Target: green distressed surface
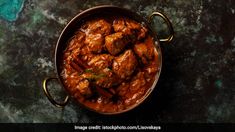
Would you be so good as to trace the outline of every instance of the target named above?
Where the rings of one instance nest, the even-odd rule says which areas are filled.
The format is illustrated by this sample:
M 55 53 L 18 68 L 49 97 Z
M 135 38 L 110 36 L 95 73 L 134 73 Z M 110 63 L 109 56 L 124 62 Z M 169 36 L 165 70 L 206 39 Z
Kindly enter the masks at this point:
M 23 6 L 24 0 L 0 0 L 0 17 L 3 19 L 10 21 L 15 21 L 17 19 L 18 15 L 21 10 Z
M 225 2 L 222 0 L 203 0 L 205 1 L 191 0 L 186 1 L 178 0 L 126 0 L 125 2 L 109 0 L 94 1 L 90 0 L 72 0 L 68 1 L 62 0 L 45 1 L 33 0 L 26 0 L 25 2 L 17 0 L 0 0 L 0 90 L 0 122 L 35 122 L 46 123 L 50 122 L 54 123 L 58 122 L 75 123 L 108 123 L 131 122 L 137 123 L 144 122 L 158 123 L 181 122 L 224 123 L 235 123 L 235 33 L 235 3 L 231 1 Z M 42 82 L 45 77 L 56 75 L 54 65 L 54 49 L 60 33 L 69 20 L 82 11 L 91 7 L 103 4 L 110 4 L 126 8 L 138 13 L 145 18 L 153 12 L 158 10 L 163 12 L 168 16 L 172 23 L 175 31 L 175 40 L 170 44 L 161 44 L 163 53 L 163 69 L 157 86 L 150 98 L 142 105 L 136 109 L 128 113 L 117 116 L 102 116 L 86 110 L 71 100 L 68 105 L 63 109 L 56 108 L 51 104 L 45 96 L 42 90 Z M 53 96 L 61 101 L 66 94 L 56 82 L 52 82 L 49 87 Z M 166 35 L 164 32 L 164 27 L 156 19 L 153 25 L 158 32 L 159 37 Z

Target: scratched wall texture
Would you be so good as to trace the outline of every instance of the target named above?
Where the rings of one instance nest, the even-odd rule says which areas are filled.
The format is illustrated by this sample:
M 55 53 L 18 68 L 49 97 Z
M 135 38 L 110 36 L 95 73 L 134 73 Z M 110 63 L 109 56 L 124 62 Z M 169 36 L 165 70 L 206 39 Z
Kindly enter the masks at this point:
M 225 123 L 235 123 L 235 2 L 231 0 L 224 1 L 222 0 L 151 0 L 147 1 L 143 0 L 125 0 L 125 2 L 109 0 L 94 1 L 90 0 L 72 0 L 68 1 L 64 0 L 43 1 L 33 0 L 0 0 L 0 122 L 72 122 L 87 123 L 92 122 L 96 123 L 109 122 L 150 122 L 154 123 L 182 122 Z M 172 21 L 176 36 L 172 44 L 161 44 L 163 53 L 163 69 L 157 86 L 150 98 L 143 105 L 128 113 L 115 116 L 102 116 L 83 109 L 72 100 L 63 110 L 52 106 L 43 93 L 42 88 L 42 80 L 48 76 L 55 76 L 54 59 L 54 49 L 60 32 L 70 19 L 84 10 L 94 6 L 103 4 L 110 4 L 130 9 L 135 12 L 146 18 L 151 13 L 157 10 L 164 12 Z M 50 84 L 51 93 L 59 100 L 64 96 L 62 88 L 55 82 Z M 153 26 L 159 33 L 159 37 L 165 36 L 163 23 L 156 21 Z

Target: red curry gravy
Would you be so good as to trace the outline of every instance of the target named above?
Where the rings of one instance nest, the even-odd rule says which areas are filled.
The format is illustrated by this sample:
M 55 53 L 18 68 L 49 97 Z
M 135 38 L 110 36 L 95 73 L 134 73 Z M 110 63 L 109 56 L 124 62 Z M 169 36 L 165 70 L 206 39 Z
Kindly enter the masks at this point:
M 154 45 L 154 39 L 150 34 L 146 26 L 128 18 L 122 17 L 108 17 L 103 18 L 101 17 L 84 22 L 69 41 L 67 47 L 63 53 L 63 62 L 60 66 L 61 70 L 60 75 L 62 78 L 62 82 L 70 94 L 80 103 L 91 109 L 101 113 L 114 113 L 124 111 L 137 104 L 144 98 L 148 91 L 152 86 L 156 78 L 156 75 L 159 70 L 159 60 L 157 51 Z

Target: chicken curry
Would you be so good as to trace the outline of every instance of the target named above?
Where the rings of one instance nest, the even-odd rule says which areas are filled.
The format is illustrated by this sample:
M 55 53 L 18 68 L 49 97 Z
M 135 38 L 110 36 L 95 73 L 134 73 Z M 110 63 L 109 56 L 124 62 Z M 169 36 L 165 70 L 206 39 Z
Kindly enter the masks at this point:
M 61 71 L 60 74 L 63 83 L 68 92 L 80 103 L 93 110 L 103 113 L 111 113 L 124 111 L 136 104 L 145 96 L 147 92 L 152 86 L 155 80 L 156 75 L 159 71 L 159 60 L 158 53 L 154 45 L 154 39 L 145 25 L 125 17 L 106 17 L 104 18 L 100 17 L 85 22 L 80 26 L 68 42 L 66 48 L 63 52 L 62 59 L 63 61 L 60 66 Z

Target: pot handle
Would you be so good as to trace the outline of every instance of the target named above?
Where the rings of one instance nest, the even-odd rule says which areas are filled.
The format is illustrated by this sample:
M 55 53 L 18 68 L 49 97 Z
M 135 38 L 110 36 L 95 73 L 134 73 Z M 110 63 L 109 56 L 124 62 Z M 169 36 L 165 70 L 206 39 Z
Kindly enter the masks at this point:
M 162 18 L 167 24 L 170 34 L 167 38 L 161 39 L 158 40 L 161 42 L 167 42 L 168 43 L 172 41 L 174 37 L 174 31 L 171 23 L 167 16 L 160 12 L 154 12 L 149 16 L 148 21 L 150 23 L 151 23 L 154 16 L 158 16 Z
M 63 102 L 58 102 L 54 100 L 48 90 L 47 83 L 52 80 L 58 80 L 58 78 L 52 78 L 54 77 L 50 78 L 45 78 L 43 81 L 43 90 L 48 99 L 53 105 L 57 107 L 62 108 L 67 104 L 69 100 L 69 96 L 66 96 L 66 97 Z

